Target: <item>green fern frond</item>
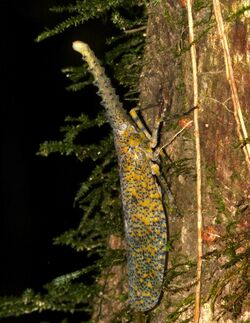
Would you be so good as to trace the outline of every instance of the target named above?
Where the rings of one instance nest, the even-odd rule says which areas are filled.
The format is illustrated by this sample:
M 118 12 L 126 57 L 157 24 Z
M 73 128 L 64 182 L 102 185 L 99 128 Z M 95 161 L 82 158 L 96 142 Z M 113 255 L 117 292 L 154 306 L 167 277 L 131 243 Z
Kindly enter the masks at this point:
M 143 36 L 137 36 L 135 37 L 129 38 L 128 40 L 118 45 L 113 49 L 109 51 L 106 55 L 106 61 L 109 65 L 114 66 L 116 62 L 121 56 L 135 51 L 135 55 L 138 54 L 139 51 L 140 54 L 144 44 L 144 40 Z
M 107 123 L 107 119 L 104 113 L 105 112 L 100 112 L 94 119 L 90 119 L 87 115 L 82 113 L 77 117 L 68 116 L 65 118 L 65 122 L 72 122 L 70 123 L 76 122 L 77 124 L 76 126 L 72 125 L 73 126 L 67 126 L 61 127 L 61 131 L 64 132 L 72 131 L 73 130 L 75 131 L 74 135 L 76 136 L 83 130 L 92 128 L 96 126 L 100 127 L 106 123 Z
M 83 183 L 82 184 L 79 190 L 76 195 L 75 199 L 75 203 L 80 201 L 84 202 L 83 200 L 86 196 L 86 195 L 92 188 L 104 183 L 108 178 L 110 175 L 111 177 L 111 171 L 115 172 L 116 179 L 113 183 L 117 183 L 117 178 L 119 178 L 118 170 L 117 167 L 114 168 L 105 173 L 104 168 L 105 170 L 106 164 L 113 162 L 115 158 L 115 153 L 112 154 L 105 157 L 107 157 L 104 162 L 99 165 L 97 165 L 91 173 L 87 180 Z M 113 176 L 112 175 L 112 180 L 114 180 Z M 111 186 L 114 188 L 113 184 Z
M 78 26 L 91 19 L 95 18 L 99 18 L 111 10 L 115 10 L 116 8 L 121 6 L 129 8 L 135 5 L 139 5 L 134 1 L 130 0 L 93 0 L 89 1 L 90 0 L 85 0 L 81 1 L 77 1 L 75 5 L 63 6 L 57 6 L 50 9 L 55 12 L 65 12 L 65 11 L 76 14 L 68 18 L 53 28 L 45 31 L 40 34 L 36 39 L 37 43 L 45 39 L 61 33 L 70 28 Z
M 62 73 L 64 73 L 68 79 L 73 83 L 66 87 L 66 90 L 75 92 L 79 91 L 83 89 L 88 85 L 89 85 L 93 83 L 93 77 L 88 72 L 86 64 L 81 65 L 83 66 L 77 67 L 69 67 L 62 69 Z
M 76 139 L 82 131 L 92 128 L 96 126 L 100 127 L 107 122 L 103 112 L 102 112 L 97 115 L 95 119 L 90 119 L 87 115 L 83 114 L 76 118 L 70 117 L 66 117 L 65 122 L 72 123 L 60 128 L 61 132 L 64 132 L 64 139 L 60 141 L 46 141 L 40 145 L 38 155 L 46 157 L 52 153 L 59 153 L 63 155 L 74 155 L 81 161 L 87 158 L 91 158 L 94 162 L 98 159 L 103 157 L 111 148 L 112 142 L 111 136 L 100 140 L 99 144 L 85 145 L 76 144 L 75 141 Z
M 83 79 L 90 78 L 90 75 L 87 69 L 87 64 L 83 62 L 84 63 L 80 66 L 76 67 L 70 67 L 64 68 L 62 69 L 62 73 L 65 74 L 65 75 L 70 81 L 74 83 L 78 82 Z M 91 79 L 91 83 L 93 81 L 92 77 Z
M 127 18 L 124 16 L 118 11 L 114 11 L 111 16 L 111 20 L 115 26 L 116 26 L 122 31 L 130 30 L 130 29 L 144 25 L 144 26 L 146 25 L 146 21 L 144 17 L 140 18 L 135 17 L 131 17 L 131 19 Z
M 71 4 L 65 6 L 61 5 L 62 6 L 57 5 L 59 6 L 54 6 L 50 8 L 49 9 L 50 12 L 58 13 L 62 13 L 66 12 L 70 13 L 79 12 L 79 6 L 80 8 L 79 3 L 77 6 L 77 3 L 80 1 L 76 1 L 76 4 Z
M 76 200 L 83 212 L 82 218 L 77 228 L 66 232 L 54 240 L 55 244 L 69 245 L 78 251 L 86 250 L 90 254 L 94 253 L 97 254 L 103 253 L 105 249 L 108 236 L 115 233 L 119 235 L 123 235 L 122 205 L 120 200 L 118 197 L 120 193 L 119 186 L 118 187 L 119 176 L 117 167 L 112 167 L 112 162 L 114 164 L 115 154 L 109 158 L 105 158 L 102 164 L 96 166 L 89 177 L 81 186 L 76 196 Z M 104 172 L 106 166 L 110 167 L 109 171 Z
M 77 280 L 83 277 L 87 274 L 88 276 L 94 271 L 98 270 L 99 264 L 94 265 L 57 278 L 43 287 L 48 291 L 44 294 L 36 293 L 31 289 L 26 289 L 20 297 L 0 297 L 0 317 L 18 316 L 34 312 L 40 312 L 48 310 L 74 313 L 75 311 L 80 312 L 86 311 L 89 306 L 89 302 L 97 293 L 98 285 L 95 289 L 81 282 L 77 282 Z
M 142 31 L 134 35 L 126 38 L 123 42 L 118 44 L 111 50 L 106 54 L 106 63 L 112 68 L 114 77 L 118 80 L 121 85 L 125 88 L 127 92 L 125 94 L 126 99 L 130 101 L 134 101 L 138 97 L 139 93 L 138 87 L 139 83 L 139 77 L 141 72 L 142 66 L 142 60 L 145 42 L 145 40 Z M 124 70 L 130 71 L 124 74 Z
M 48 38 L 64 32 L 66 30 L 72 27 L 75 27 L 80 25 L 87 21 L 88 19 L 85 15 L 81 14 L 79 14 L 68 18 L 58 25 L 51 29 L 49 29 L 41 33 L 35 40 L 35 41 L 40 42 Z
M 38 155 L 46 157 L 52 153 L 59 153 L 67 156 L 74 155 L 78 160 L 82 161 L 90 157 L 94 161 L 95 161 L 101 158 L 105 155 L 110 151 L 110 142 L 109 138 L 104 139 L 100 141 L 99 145 L 95 144 L 85 145 L 76 144 L 72 143 L 72 138 L 66 138 L 62 141 L 46 141 L 40 145 Z

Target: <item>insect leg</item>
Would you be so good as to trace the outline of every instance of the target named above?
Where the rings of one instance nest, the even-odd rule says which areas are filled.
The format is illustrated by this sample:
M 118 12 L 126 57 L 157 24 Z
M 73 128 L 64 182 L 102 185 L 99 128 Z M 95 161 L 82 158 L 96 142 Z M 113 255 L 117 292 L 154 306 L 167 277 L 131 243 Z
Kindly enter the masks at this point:
M 154 127 L 153 129 L 151 138 L 150 143 L 151 148 L 155 148 L 157 146 L 158 142 L 158 136 L 160 127 L 163 120 L 164 115 L 165 113 L 165 109 L 162 109 L 159 116 L 158 115 L 155 121 Z
M 139 112 L 139 108 L 132 108 L 129 113 L 135 123 L 139 129 L 145 136 L 150 142 L 151 140 L 151 135 L 149 131 L 148 131 L 143 123 L 137 113 L 138 110 Z

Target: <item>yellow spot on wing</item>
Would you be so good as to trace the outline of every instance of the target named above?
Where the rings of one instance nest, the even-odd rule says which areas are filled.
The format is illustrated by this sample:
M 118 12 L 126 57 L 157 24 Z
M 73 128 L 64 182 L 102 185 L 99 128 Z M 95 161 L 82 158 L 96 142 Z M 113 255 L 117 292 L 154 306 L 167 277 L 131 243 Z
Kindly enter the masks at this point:
M 142 291 L 141 295 L 145 297 L 150 297 L 150 292 Z
M 135 199 L 139 199 L 140 197 L 137 193 L 135 189 L 133 187 L 130 191 L 132 195 L 133 196 L 137 198 Z
M 146 286 L 149 288 L 152 288 L 152 285 L 150 281 L 148 282 L 146 282 Z
M 155 199 L 159 199 L 161 197 L 158 191 L 154 193 L 152 193 L 150 194 L 150 198 Z
M 141 201 L 139 201 L 139 204 L 144 207 L 146 207 L 150 206 L 151 202 L 151 200 L 149 199 L 145 199 Z
M 146 225 L 149 225 L 150 223 L 150 221 L 148 217 L 142 216 L 141 218 L 142 222 Z

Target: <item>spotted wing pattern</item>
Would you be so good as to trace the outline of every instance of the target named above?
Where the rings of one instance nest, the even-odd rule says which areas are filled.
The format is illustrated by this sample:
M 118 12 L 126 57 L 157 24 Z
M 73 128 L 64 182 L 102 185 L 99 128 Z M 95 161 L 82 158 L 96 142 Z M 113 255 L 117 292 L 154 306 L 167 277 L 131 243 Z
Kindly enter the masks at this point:
M 102 102 L 106 110 L 114 134 L 115 144 L 119 162 L 121 190 L 122 192 L 122 200 L 125 218 L 125 231 L 127 244 L 128 254 L 129 298 L 131 306 L 138 311 L 147 311 L 152 309 L 159 301 L 162 289 L 165 268 L 167 235 L 166 220 L 162 202 L 162 196 L 155 177 L 152 172 L 152 160 L 153 153 L 148 139 L 140 134 L 133 125 L 122 106 L 103 69 L 94 54 L 87 45 L 78 41 L 73 43 L 73 48 L 82 54 L 83 58 L 88 64 L 90 72 L 93 74 L 95 83 L 99 89 L 98 93 L 102 98 Z
M 127 131 L 125 131 L 122 137 L 117 148 L 120 163 L 120 176 L 122 195 L 123 208 L 125 217 L 125 229 L 128 252 L 129 299 L 132 307 L 139 311 L 147 311 L 153 308 L 158 302 L 161 294 L 165 268 L 167 236 L 166 218 L 162 203 L 161 191 L 151 170 L 151 162 L 148 156 L 151 152 L 139 134 Z

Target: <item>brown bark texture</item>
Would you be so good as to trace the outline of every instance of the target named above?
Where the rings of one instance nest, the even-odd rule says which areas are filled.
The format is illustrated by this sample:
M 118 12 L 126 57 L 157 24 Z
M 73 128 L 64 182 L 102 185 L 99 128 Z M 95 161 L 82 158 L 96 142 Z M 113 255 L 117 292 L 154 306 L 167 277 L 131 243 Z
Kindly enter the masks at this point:
M 193 12 L 195 39 L 197 55 L 199 93 L 199 119 L 202 163 L 203 249 L 202 281 L 200 322 L 250 322 L 250 299 L 249 295 L 250 283 L 249 260 L 250 198 L 250 177 L 240 140 L 237 134 L 229 82 L 227 78 L 223 50 L 213 10 L 213 1 L 193 1 Z M 189 127 L 178 136 L 174 142 L 166 148 L 168 157 L 163 163 L 162 168 L 172 193 L 172 198 L 165 197 L 169 229 L 169 242 L 170 248 L 162 298 L 158 307 L 150 313 L 140 315 L 135 313 L 126 322 L 193 322 L 196 277 L 197 235 L 195 153 L 193 127 Z M 192 112 L 185 117 L 181 116 L 193 106 L 193 84 L 187 16 L 185 1 L 153 1 L 148 7 L 149 16 L 146 35 L 146 46 L 143 69 L 140 81 L 140 100 L 143 116 L 150 129 L 159 110 L 160 102 L 163 98 L 167 108 L 164 123 L 160 133 L 161 145 L 167 143 L 193 116 Z M 221 2 L 223 19 L 233 65 L 233 70 L 240 102 L 246 126 L 249 134 L 250 103 L 250 10 L 245 10 L 250 2 L 243 0 L 229 0 Z M 170 199 L 177 206 L 178 212 L 169 203 Z M 120 279 L 124 279 L 122 269 L 119 267 Z M 110 315 L 108 321 L 101 322 L 113 322 Z M 151 110 L 147 106 L 155 106 Z

